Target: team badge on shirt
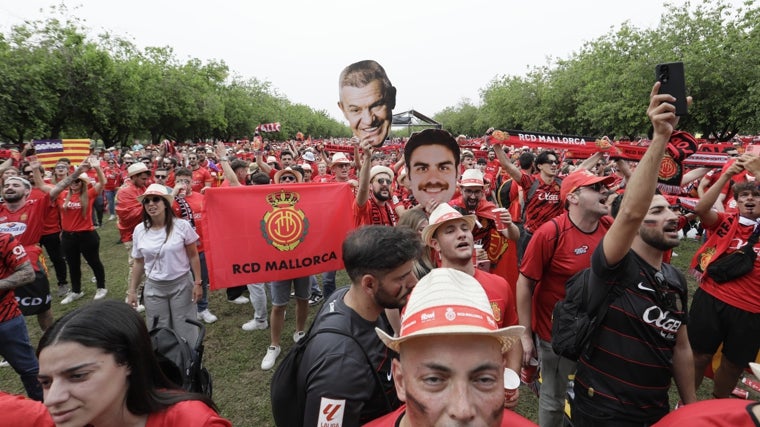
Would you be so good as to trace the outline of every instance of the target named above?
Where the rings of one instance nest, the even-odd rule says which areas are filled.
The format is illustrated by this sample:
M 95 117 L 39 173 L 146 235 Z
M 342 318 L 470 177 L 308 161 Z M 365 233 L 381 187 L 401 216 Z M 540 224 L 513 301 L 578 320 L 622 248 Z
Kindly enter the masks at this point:
M 345 400 L 341 399 L 332 399 L 324 397 L 321 399 L 319 417 L 317 425 L 319 426 L 332 427 L 341 427 L 343 424 L 343 420 L 345 405 Z
M 262 234 L 267 243 L 282 251 L 290 251 L 296 248 L 304 239 L 308 232 L 309 222 L 303 211 L 295 206 L 301 197 L 298 193 L 281 190 L 278 192 L 271 193 L 266 196 L 267 203 L 271 205 L 273 209 L 265 214 L 261 222 L 261 228 Z

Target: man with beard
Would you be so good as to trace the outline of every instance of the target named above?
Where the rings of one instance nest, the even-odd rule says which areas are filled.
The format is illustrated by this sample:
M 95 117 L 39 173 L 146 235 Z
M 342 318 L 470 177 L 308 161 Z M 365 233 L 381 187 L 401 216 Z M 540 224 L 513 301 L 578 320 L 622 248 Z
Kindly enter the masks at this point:
M 516 241 L 519 237 L 519 229 L 511 220 L 511 215 L 506 209 L 494 211 L 498 207 L 484 198 L 485 185 L 482 173 L 476 169 L 466 169 L 462 175 L 459 185 L 462 195 L 450 201 L 450 205 L 467 213 L 475 215 L 477 219 L 477 225 L 472 231 L 474 238 L 474 243 L 482 246 L 486 253 L 491 266 L 495 266 L 506 250 L 510 240 Z
M 440 255 L 440 268 L 453 268 L 474 277 L 482 287 L 486 294 L 492 310 L 494 319 L 499 327 L 513 326 L 518 324 L 518 320 L 514 295 L 514 288 L 502 277 L 474 268 L 472 257 L 474 246 L 473 230 L 476 225 L 476 219 L 474 215 L 463 215 L 445 203 L 441 203 L 430 215 L 430 223 L 422 230 L 422 238 L 426 245 L 434 249 Z M 506 366 L 514 371 L 519 372 L 522 359 L 522 348 L 519 343 L 507 352 Z M 518 404 L 519 392 L 515 392 L 505 403 L 506 407 L 513 408 Z
M 760 222 L 760 188 L 757 181 L 740 181 L 733 184 L 731 189 L 738 212 L 718 212 L 712 208 L 727 183 L 733 182 L 733 178 L 742 172 L 750 172 L 756 177 L 760 171 L 760 158 L 746 152 L 727 169 L 697 203 L 695 210 L 706 230 L 710 231 L 708 239 L 696 253 L 692 262 L 692 268 L 701 273 L 700 286 L 695 293 L 691 308 L 691 323 L 689 327 L 689 339 L 694 352 L 696 385 L 701 385 L 705 369 L 711 363 L 721 341 L 723 345 L 720 365 L 714 374 L 713 396 L 717 398 L 729 398 L 741 374 L 750 361 L 754 361 L 760 348 L 760 281 L 758 258 L 754 260 L 753 269 L 745 275 L 720 283 L 716 282 L 707 270 L 711 262 L 719 259 L 726 254 L 742 250 L 749 242 L 753 233 L 757 233 Z M 754 250 L 757 254 L 760 244 L 755 243 Z
M 556 303 L 565 297 L 565 283 L 574 274 L 589 266 L 592 253 L 611 225 L 613 219 L 607 215 L 606 196 L 606 186 L 614 182 L 614 177 L 597 176 L 584 168 L 567 176 L 563 181 L 560 196 L 566 210 L 563 214 L 540 226 L 526 249 L 517 282 L 517 298 L 520 323 L 526 328 L 522 338 L 523 356 L 523 365 L 528 367 L 531 359 L 540 360 L 542 381 L 540 390 L 538 416 L 540 426 L 558 426 L 562 423 L 568 378 L 575 370 L 575 362 L 555 354 L 551 345 L 552 311 Z
M 376 327 L 392 336 L 393 331 L 384 312 L 387 308 L 398 309 L 404 306 L 417 281 L 412 271 L 414 261 L 422 254 L 419 238 L 414 231 L 403 228 L 370 225 L 354 230 L 342 244 L 343 261 L 352 285 L 338 290 L 327 300 L 314 319 L 309 335 L 317 334 L 306 345 L 298 370 L 298 382 L 306 392 L 303 425 L 309 426 L 324 425 L 357 426 L 395 410 L 399 405 L 391 375 L 391 360 L 396 354 L 384 346 L 375 332 Z M 318 332 L 326 328 L 337 329 L 349 335 Z
M 204 187 L 207 188 L 212 186 L 212 178 L 207 168 L 200 165 L 200 158 L 197 153 L 193 153 L 188 156 L 189 168 L 192 172 L 192 191 L 201 193 Z
M 394 177 L 394 173 L 390 168 L 380 165 L 370 166 L 370 161 L 372 154 L 372 147 L 368 139 L 360 143 L 363 159 L 363 164 L 359 178 L 359 185 L 354 205 L 354 215 L 356 227 L 369 224 L 395 226 L 397 222 L 395 205 L 391 199 L 392 194 L 391 187 Z
M 372 147 L 378 147 L 383 144 L 390 130 L 393 115 L 392 110 L 395 106 L 396 98 L 396 89 L 391 83 L 383 67 L 374 60 L 365 60 L 347 66 L 341 73 L 339 77 L 339 98 L 338 105 L 349 124 L 354 136 L 362 141 L 367 140 Z
M 415 199 L 427 212 L 431 212 L 439 203 L 448 203 L 453 196 L 456 189 L 456 183 L 459 176 L 458 172 L 460 157 L 460 149 L 452 135 L 447 131 L 436 129 L 426 129 L 412 135 L 404 147 L 404 158 L 411 190 Z
M 4 202 L 0 207 L 0 232 L 4 232 L 14 235 L 27 253 L 35 273 L 34 282 L 24 287 L 16 289 L 16 295 L 20 300 L 20 308 L 23 316 L 37 315 L 38 325 L 44 331 L 53 324 L 53 316 L 51 308 L 51 298 L 48 279 L 40 261 L 42 253 L 39 243 L 42 235 L 44 216 L 45 211 L 51 202 L 48 194 L 33 202 L 29 202 L 29 198 L 33 185 L 23 177 L 12 176 L 5 179 L 3 183 L 2 194 Z M 74 173 L 63 178 L 59 183 L 63 188 L 69 186 L 79 174 L 84 172 L 89 163 L 85 166 L 80 166 Z M 40 171 L 33 168 L 33 172 L 42 181 Z
M 573 426 L 578 427 L 605 425 L 626 426 L 651 425 L 669 412 L 669 387 L 674 379 L 683 403 L 687 405 L 696 401 L 693 355 L 687 333 L 687 293 L 686 280 L 678 270 L 662 261 L 663 252 L 679 244 L 677 217 L 665 197 L 655 194 L 659 168 L 671 135 L 678 121 L 673 104 L 675 98 L 668 94 L 659 94 L 660 82 L 653 86 L 647 112 L 654 129 L 652 141 L 631 177 L 621 203 L 611 209 L 615 220 L 591 257 L 591 273 L 587 285 L 590 296 L 613 294 L 609 307 L 595 332 L 590 349 L 579 357 L 575 378 L 571 408 Z
M 559 162 L 556 152 L 549 150 L 542 151 L 534 160 L 539 173 L 533 174 L 522 170 L 509 161 L 501 144 L 495 144 L 494 151 L 504 169 L 523 190 L 525 199 L 522 218 L 518 219 L 523 225 L 518 246 L 518 260 L 522 260 L 526 248 L 533 234 L 538 228 L 542 224 L 562 213 L 562 205 L 559 198 L 561 180 L 557 177 Z

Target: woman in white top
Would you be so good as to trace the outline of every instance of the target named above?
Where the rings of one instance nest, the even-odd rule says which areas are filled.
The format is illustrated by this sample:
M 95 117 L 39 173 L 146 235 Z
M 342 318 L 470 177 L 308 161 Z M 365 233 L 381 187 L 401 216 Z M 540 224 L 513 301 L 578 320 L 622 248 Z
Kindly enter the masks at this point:
M 184 321 L 188 319 L 196 320 L 196 302 L 202 294 L 199 258 L 196 245 L 199 237 L 190 224 L 185 220 L 176 218 L 171 207 L 173 199 L 171 188 L 158 184 L 151 184 L 143 195 L 137 197 L 143 208 L 143 221 L 134 229 L 132 253 L 135 271 L 144 270 L 146 279 L 143 296 L 148 327 L 169 327 L 183 337 L 193 346 L 199 337 L 197 327 Z M 134 274 L 129 285 L 128 303 L 137 308 L 137 297 L 136 292 L 140 279 L 140 274 Z

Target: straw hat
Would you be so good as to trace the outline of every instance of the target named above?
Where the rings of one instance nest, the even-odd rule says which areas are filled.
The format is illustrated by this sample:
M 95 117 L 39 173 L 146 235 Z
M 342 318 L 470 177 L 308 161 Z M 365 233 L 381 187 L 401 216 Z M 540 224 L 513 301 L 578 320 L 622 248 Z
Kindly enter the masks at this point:
M 154 184 L 149 185 L 145 192 L 141 195 L 136 198 L 141 204 L 144 198 L 150 196 L 158 196 L 162 197 L 166 200 L 171 204 L 174 199 L 171 188 L 163 185 L 154 183 Z
M 433 236 L 438 228 L 445 223 L 449 221 L 462 219 L 468 222 L 472 230 L 476 223 L 476 219 L 474 215 L 463 215 L 446 203 L 441 203 L 434 209 L 429 218 L 429 224 L 422 230 L 422 238 L 426 245 L 430 246 Z
M 482 187 L 485 185 L 483 175 L 478 169 L 468 169 L 463 172 L 461 177 L 459 185 L 462 187 L 466 187 L 473 186 Z
M 487 296 L 479 282 L 472 276 L 458 270 L 446 268 L 436 268 L 421 279 L 412 291 L 402 316 L 400 333 L 398 337 L 392 337 L 379 328 L 375 328 L 376 333 L 386 346 L 399 353 L 400 344 L 410 339 L 426 336 L 459 335 L 472 335 L 492 337 L 498 340 L 502 346 L 502 352 L 506 352 L 513 344 L 519 340 L 524 330 L 524 326 L 512 326 L 499 329 Z
M 150 171 L 146 165 L 141 162 L 137 162 L 131 165 L 130 165 L 128 169 L 127 168 L 128 174 L 128 176 L 131 177 L 138 174 L 146 172 L 150 173 Z
M 298 171 L 294 170 L 289 167 L 283 168 L 285 169 L 280 170 L 275 173 L 273 181 L 278 184 L 280 181 L 281 176 L 285 174 L 289 174 L 295 176 L 296 178 L 296 182 L 302 182 L 302 176 Z

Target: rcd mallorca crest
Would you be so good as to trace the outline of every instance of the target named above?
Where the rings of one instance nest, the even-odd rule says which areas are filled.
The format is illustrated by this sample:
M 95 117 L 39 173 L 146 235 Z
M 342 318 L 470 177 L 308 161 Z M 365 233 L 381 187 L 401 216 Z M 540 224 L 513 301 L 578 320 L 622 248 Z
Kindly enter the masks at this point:
M 300 198 L 298 193 L 281 190 L 278 192 L 271 193 L 266 196 L 267 203 L 271 205 L 273 209 L 265 214 L 261 222 L 261 229 L 264 239 L 271 245 L 281 251 L 289 251 L 295 249 L 304 239 L 308 231 L 309 222 L 303 211 L 295 207 Z

